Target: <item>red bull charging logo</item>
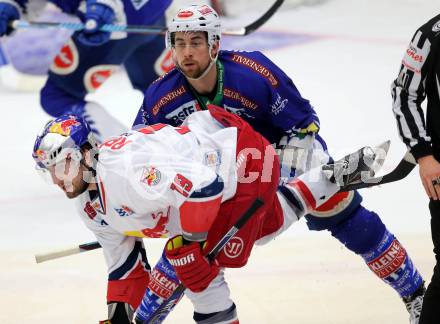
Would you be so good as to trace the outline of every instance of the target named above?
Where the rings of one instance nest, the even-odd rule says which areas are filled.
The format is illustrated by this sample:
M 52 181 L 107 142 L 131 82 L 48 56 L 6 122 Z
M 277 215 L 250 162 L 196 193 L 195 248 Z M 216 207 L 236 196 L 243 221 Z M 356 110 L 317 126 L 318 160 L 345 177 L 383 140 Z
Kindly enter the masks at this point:
M 158 184 L 159 183 L 161 179 L 161 175 L 160 171 L 153 167 L 148 167 L 150 168 L 144 168 L 143 171 L 141 181 L 149 186 L 153 186 Z
M 38 159 L 41 161 L 45 160 L 47 156 L 45 151 L 38 149 L 35 153 Z
M 71 127 L 74 126 L 79 126 L 80 124 L 79 122 L 72 118 L 59 122 L 55 122 L 50 126 L 49 131 L 50 133 L 54 133 L 59 134 L 65 136 L 69 136 L 71 131 Z

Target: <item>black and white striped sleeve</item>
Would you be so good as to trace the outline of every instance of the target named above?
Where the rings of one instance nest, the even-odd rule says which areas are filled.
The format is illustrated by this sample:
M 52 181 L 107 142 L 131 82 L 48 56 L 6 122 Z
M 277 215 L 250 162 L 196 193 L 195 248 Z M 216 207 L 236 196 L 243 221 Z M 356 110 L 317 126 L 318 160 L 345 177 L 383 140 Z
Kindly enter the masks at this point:
M 416 159 L 428 155 L 432 154 L 431 139 L 427 134 L 424 114 L 421 105 L 426 96 L 426 79 L 432 65 L 431 44 L 430 40 L 420 28 L 414 35 L 404 55 L 397 79 L 393 81 L 391 89 L 393 100 L 393 111 L 396 118 L 399 134 L 403 141 L 411 151 Z

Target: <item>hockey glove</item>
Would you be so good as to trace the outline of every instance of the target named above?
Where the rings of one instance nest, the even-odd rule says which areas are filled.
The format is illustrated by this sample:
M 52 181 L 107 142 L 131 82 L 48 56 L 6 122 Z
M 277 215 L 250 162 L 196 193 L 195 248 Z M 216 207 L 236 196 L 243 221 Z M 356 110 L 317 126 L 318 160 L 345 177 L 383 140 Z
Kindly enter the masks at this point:
M 110 39 L 111 33 L 104 31 L 100 31 L 101 27 L 106 24 L 110 24 L 114 23 L 115 19 L 115 15 L 114 10 L 110 7 L 95 0 L 88 0 L 86 7 L 86 12 L 83 18 L 85 25 L 85 29 L 78 34 L 78 40 L 82 43 L 87 46 L 98 46 L 103 44 Z
M 9 3 L 4 2 L 0 2 L 0 36 L 9 35 L 13 30 L 13 28 L 9 27 L 9 23 L 13 21 L 13 20 L 17 20 L 20 19 L 20 14 L 18 8 L 13 5 Z
M 315 133 L 312 131 L 308 133 L 293 132 L 283 137 L 278 144 L 278 152 L 281 164 L 281 170 L 280 185 L 284 184 L 290 181 L 293 177 L 298 176 L 311 169 L 320 165 L 328 162 L 329 157 L 325 150 L 326 148 L 319 143 L 315 143 L 316 140 Z M 313 122 L 308 129 L 317 129 L 315 124 Z
M 219 267 L 216 262 L 210 263 L 203 254 L 202 249 L 199 242 L 194 242 L 184 245 L 182 236 L 178 235 L 169 240 L 166 245 L 166 256 L 170 263 L 174 268 L 178 277 L 184 286 L 194 292 L 200 292 L 206 289 L 219 272 Z
M 108 305 L 108 313 L 109 319 L 105 320 L 99 322 L 99 324 L 131 324 L 134 313 L 134 312 L 132 308 L 129 304 L 120 302 L 110 302 Z

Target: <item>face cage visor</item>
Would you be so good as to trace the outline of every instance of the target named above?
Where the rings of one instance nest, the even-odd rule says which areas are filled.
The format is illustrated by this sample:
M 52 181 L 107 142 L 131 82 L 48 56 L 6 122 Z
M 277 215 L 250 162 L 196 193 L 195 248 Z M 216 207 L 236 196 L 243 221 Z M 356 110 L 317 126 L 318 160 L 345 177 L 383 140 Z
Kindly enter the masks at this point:
M 40 177 L 48 184 L 54 184 L 51 174 L 50 168 L 54 167 L 55 176 L 59 179 L 63 179 L 66 175 L 65 174 L 65 168 L 68 157 L 71 161 L 69 171 L 70 176 L 75 175 L 79 172 L 79 167 L 83 157 L 81 152 L 79 148 L 75 147 L 68 147 L 66 148 L 58 148 L 59 151 L 53 159 L 41 161 L 42 160 L 38 156 L 34 155 L 34 159 L 36 163 L 35 168 Z

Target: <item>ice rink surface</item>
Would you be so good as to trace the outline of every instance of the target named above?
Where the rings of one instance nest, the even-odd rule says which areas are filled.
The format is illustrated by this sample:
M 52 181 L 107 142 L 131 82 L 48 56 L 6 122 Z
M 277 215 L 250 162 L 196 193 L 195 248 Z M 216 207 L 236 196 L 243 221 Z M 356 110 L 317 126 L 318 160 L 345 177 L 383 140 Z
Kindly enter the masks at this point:
M 303 96 L 311 100 L 321 120 L 321 134 L 325 138 L 333 156 L 339 157 L 364 145 L 377 144 L 387 139 L 393 140 L 384 171 L 389 171 L 404 154 L 405 148 L 398 138 L 395 122 L 391 109 L 390 84 L 397 74 L 407 44 L 418 27 L 439 12 L 439 2 L 432 0 L 330 0 L 320 6 L 304 7 L 293 10 L 283 8 L 254 37 L 254 41 L 225 40 L 225 45 L 239 49 L 240 44 L 251 46 L 260 43 L 265 53 L 291 77 Z M 105 297 L 106 279 L 105 265 L 100 250 L 36 265 L 32 255 L 51 249 L 94 240 L 75 213 L 71 203 L 57 188 L 46 185 L 35 172 L 31 152 L 35 135 L 48 117 L 39 106 L 38 92 L 22 93 L 1 89 L 0 96 L 2 150 L 0 192 L 0 323 L 12 324 L 31 323 L 96 323 L 106 315 Z M 374 276 L 360 258 L 352 254 L 326 232 L 309 232 L 303 220 L 271 244 L 256 249 L 248 265 L 242 269 L 228 271 L 227 276 L 238 310 L 241 323 L 356 324 L 372 323 L 389 324 L 408 323 L 408 315 L 396 293 Z M 365 206 L 376 211 L 390 230 L 397 235 L 426 279 L 430 278 L 434 262 L 430 237 L 428 203 L 415 169 L 409 177 L 397 183 L 362 191 Z M 111 113 L 130 126 L 143 96 L 132 89 L 124 73 L 117 73 L 93 96 L 108 108 Z M 188 300 L 183 300 L 169 318 L 168 323 L 191 323 L 192 310 Z M 163 240 L 145 241 L 151 265 L 155 263 L 163 245 Z M 268 45 L 269 40 L 280 42 Z

